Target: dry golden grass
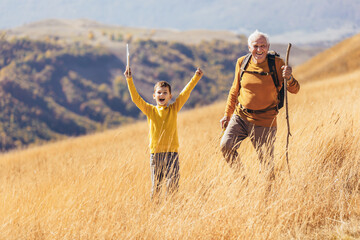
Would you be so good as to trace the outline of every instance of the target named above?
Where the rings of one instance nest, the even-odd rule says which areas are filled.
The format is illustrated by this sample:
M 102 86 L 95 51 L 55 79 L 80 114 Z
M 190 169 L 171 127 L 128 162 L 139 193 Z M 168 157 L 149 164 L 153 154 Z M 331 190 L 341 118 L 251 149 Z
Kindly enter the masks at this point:
M 240 151 L 249 180 L 245 182 L 241 181 L 222 159 L 218 146 L 221 133 L 218 122 L 222 115 L 225 102 L 217 103 L 211 106 L 184 112 L 179 115 L 180 153 L 180 188 L 177 196 L 154 205 L 149 199 L 150 179 L 147 122 L 141 122 L 99 134 L 71 139 L 47 145 L 0 155 L 0 239 L 216 239 L 351 239 L 360 238 L 360 179 L 360 128 L 359 124 L 360 90 L 360 71 L 337 78 L 304 84 L 298 95 L 289 95 L 291 131 L 290 148 L 290 160 L 291 176 L 289 177 L 284 156 L 286 133 L 284 110 L 280 112 L 276 148 L 276 181 L 267 195 L 267 183 L 258 172 L 258 162 L 251 144 L 247 141 L 241 146 Z

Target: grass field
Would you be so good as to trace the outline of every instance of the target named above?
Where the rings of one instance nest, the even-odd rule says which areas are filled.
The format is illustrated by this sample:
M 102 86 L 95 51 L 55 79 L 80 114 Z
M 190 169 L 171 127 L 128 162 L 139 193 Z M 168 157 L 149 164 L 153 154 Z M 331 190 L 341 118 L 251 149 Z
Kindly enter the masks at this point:
M 219 121 L 222 116 L 225 102 L 219 102 L 207 107 L 181 112 L 178 123 L 180 143 L 180 188 L 178 194 L 172 198 L 155 205 L 150 200 L 150 175 L 148 141 L 148 127 L 146 122 L 140 122 L 101 133 L 11 152 L 0 155 L 0 239 L 210 239 L 360 239 L 360 98 L 360 71 L 354 71 L 348 74 L 319 81 L 308 81 L 302 85 L 298 95 L 289 95 L 291 134 L 289 152 L 291 175 L 289 175 L 284 155 L 287 132 L 284 109 L 279 114 L 275 157 L 276 179 L 269 193 L 266 192 L 268 184 L 258 172 L 259 164 L 254 151 L 249 141 L 245 141 L 240 149 L 248 181 L 241 181 L 223 160 L 219 151 L 220 131 Z

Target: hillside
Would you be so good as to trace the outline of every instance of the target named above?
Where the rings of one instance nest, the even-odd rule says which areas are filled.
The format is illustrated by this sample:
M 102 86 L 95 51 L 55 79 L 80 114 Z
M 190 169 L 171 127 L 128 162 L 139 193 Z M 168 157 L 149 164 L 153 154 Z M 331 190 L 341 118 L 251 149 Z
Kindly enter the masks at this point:
M 300 66 L 296 67 L 295 71 L 295 75 L 302 81 L 307 81 L 317 79 L 331 78 L 331 77 L 339 75 L 343 75 L 360 69 L 360 34 L 356 34 L 358 35 L 353 36 L 322 52 L 317 55 L 306 62 Z
M 47 42 L 32 41 L 24 39 L 10 41 L 0 41 L 0 100 L 1 104 L 0 121 L 1 142 L 0 149 L 5 150 L 43 141 L 57 139 L 63 136 L 79 135 L 101 129 L 105 126 L 116 126 L 135 117 L 133 107 L 126 107 L 127 99 L 121 99 L 120 91 L 125 89 L 125 84 L 120 87 L 116 88 L 116 84 L 121 85 L 120 83 L 113 84 L 114 80 L 113 71 L 123 66 L 117 57 L 109 53 L 105 49 L 86 46 L 64 46 Z
M 42 41 L 21 38 L 9 40 L 0 40 L 0 101 L 1 105 L 0 120 L 0 132 L 1 136 L 0 149 L 5 150 L 62 138 L 68 136 L 76 136 L 115 127 L 144 117 L 131 101 L 123 74 L 125 67 L 125 49 L 115 55 L 107 48 L 79 42 L 65 44 L 53 39 Z M 188 45 L 177 42 L 172 42 L 145 40 L 140 40 L 131 42 L 131 65 L 134 76 L 134 80 L 139 92 L 148 102 L 152 102 L 152 91 L 154 83 L 160 80 L 167 80 L 172 84 L 174 96 L 177 96 L 193 75 L 198 66 L 202 67 L 206 75 L 194 90 L 185 108 L 209 104 L 217 100 L 225 98 L 232 81 L 236 58 L 246 53 L 246 46 L 240 43 L 231 43 L 220 41 L 205 42 L 198 45 Z M 120 43 L 125 46 L 124 42 Z
M 131 45 L 131 60 L 136 85 L 145 97 L 154 79 L 170 77 L 178 92 L 199 64 L 204 68 L 206 75 L 189 99 L 188 108 L 180 111 L 178 122 L 180 149 L 180 187 L 178 193 L 157 203 L 150 201 L 151 180 L 149 167 L 148 126 L 145 120 L 132 123 L 139 114 L 130 104 L 126 111 L 114 111 L 105 99 L 116 99 L 124 104 L 130 103 L 122 77 L 124 56 L 117 57 L 107 49 L 86 44 L 77 46 L 25 39 L 2 40 L 0 51 L 1 135 L 3 144 L 11 129 L 17 129 L 19 135 L 48 129 L 63 121 L 68 124 L 84 123 L 78 126 L 103 126 L 103 122 L 95 120 L 107 109 L 127 118 L 129 124 L 104 131 L 36 146 L 0 153 L 0 238 L 9 240 L 26 239 L 30 240 L 97 239 L 301 239 L 359 239 L 360 213 L 360 101 L 359 34 L 320 54 L 316 59 L 296 68 L 294 75 L 300 80 L 301 88 L 297 95 L 289 94 L 289 112 L 291 133 L 289 149 L 289 166 L 285 159 L 285 150 L 287 129 L 284 109 L 280 110 L 275 148 L 275 181 L 270 185 L 259 170 L 259 163 L 251 143 L 247 138 L 239 149 L 246 179 L 239 178 L 238 173 L 229 167 L 222 158 L 219 147 L 221 132 L 219 121 L 223 114 L 225 103 L 222 99 L 229 89 L 232 79 L 234 59 L 246 50 L 246 46 L 216 41 L 193 45 L 176 42 L 150 41 L 134 41 Z M 108 62 L 107 68 L 99 63 Z M 82 115 L 81 109 L 90 111 Z M 87 107 L 79 108 L 84 101 Z
M 189 81 L 198 65 L 205 71 L 205 75 L 193 92 L 185 108 L 192 108 L 209 104 L 225 99 L 232 83 L 236 59 L 248 51 L 245 42 L 228 42 L 220 40 L 204 41 L 197 44 L 187 44 L 180 42 L 133 39 L 133 35 L 117 35 L 109 30 L 99 35 L 100 29 L 98 24 L 85 21 L 79 23 L 78 29 L 68 36 L 49 35 L 42 40 L 35 40 L 27 38 L 4 36 L 0 39 L 0 102 L 1 106 L 0 117 L 0 147 L 2 151 L 60 139 L 70 136 L 77 136 L 104 130 L 145 118 L 130 100 L 125 80 L 123 76 L 125 57 L 125 40 L 130 41 L 131 62 L 135 83 L 140 93 L 148 102 L 152 102 L 152 87 L 157 80 L 167 80 L 172 84 L 175 97 Z M 300 50 L 294 47 L 291 52 L 290 64 Z M 295 75 L 302 81 L 302 75 L 308 72 L 300 69 Z M 73 40 L 75 32 L 89 34 Z M 98 32 L 85 30 L 85 26 L 92 27 L 96 26 Z M 272 45 L 272 49 L 286 50 L 280 45 Z M 33 25 L 37 32 L 41 24 L 37 23 Z M 51 22 L 44 22 L 45 30 L 49 27 Z M 69 29 L 69 23 L 63 23 L 64 28 Z M 54 21 L 53 25 L 59 27 L 59 21 Z M 344 55 L 343 59 L 346 60 L 349 55 Z M 58 30 L 62 34 L 67 32 Z
M 248 181 L 241 181 L 222 159 L 218 148 L 221 134 L 219 120 L 222 116 L 225 103 L 221 102 L 208 106 L 180 112 L 179 118 L 180 158 L 180 189 L 176 196 L 156 204 L 149 200 L 150 181 L 147 122 L 144 121 L 96 134 L 65 140 L 55 143 L 0 155 L 0 201 L 2 205 L 0 213 L 0 236 L 6 239 L 174 239 L 359 239 L 360 209 L 360 149 L 360 114 L 358 110 L 360 106 L 360 71 L 355 71 L 345 75 L 340 75 L 321 81 L 303 83 L 297 95 L 289 95 L 290 107 L 290 123 L 292 135 L 290 139 L 289 158 L 291 173 L 289 177 L 284 154 L 286 139 L 285 115 L 282 109 L 279 116 L 275 156 L 276 179 L 271 188 L 259 172 L 259 165 L 251 143 L 245 140 L 240 150 Z

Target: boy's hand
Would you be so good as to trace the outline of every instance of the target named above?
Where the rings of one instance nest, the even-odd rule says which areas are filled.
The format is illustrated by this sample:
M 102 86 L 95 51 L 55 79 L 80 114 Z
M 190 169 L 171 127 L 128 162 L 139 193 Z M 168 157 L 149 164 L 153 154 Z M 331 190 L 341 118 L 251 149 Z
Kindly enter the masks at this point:
M 203 75 L 203 71 L 199 68 L 201 67 L 198 67 L 195 73 L 196 75 L 202 77 Z
M 130 67 L 126 67 L 126 69 L 124 73 L 125 77 L 127 78 L 131 78 L 132 76 Z

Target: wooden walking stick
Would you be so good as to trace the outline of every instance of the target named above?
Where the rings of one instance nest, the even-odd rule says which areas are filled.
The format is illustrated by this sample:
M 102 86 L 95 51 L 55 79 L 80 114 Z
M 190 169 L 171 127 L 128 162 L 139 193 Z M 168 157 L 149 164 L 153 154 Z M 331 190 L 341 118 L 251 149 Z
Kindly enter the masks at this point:
M 290 170 L 288 157 L 288 153 L 289 137 L 291 136 L 290 129 L 289 119 L 288 108 L 287 88 L 287 81 L 285 77 L 284 78 L 284 83 L 283 81 L 284 89 L 285 106 L 286 114 L 287 126 L 288 130 L 287 134 L 286 151 L 286 161 L 287 161 L 289 176 L 290 174 Z M 291 45 L 291 43 L 289 43 L 288 46 L 286 53 L 285 65 L 288 66 L 288 62 Z

